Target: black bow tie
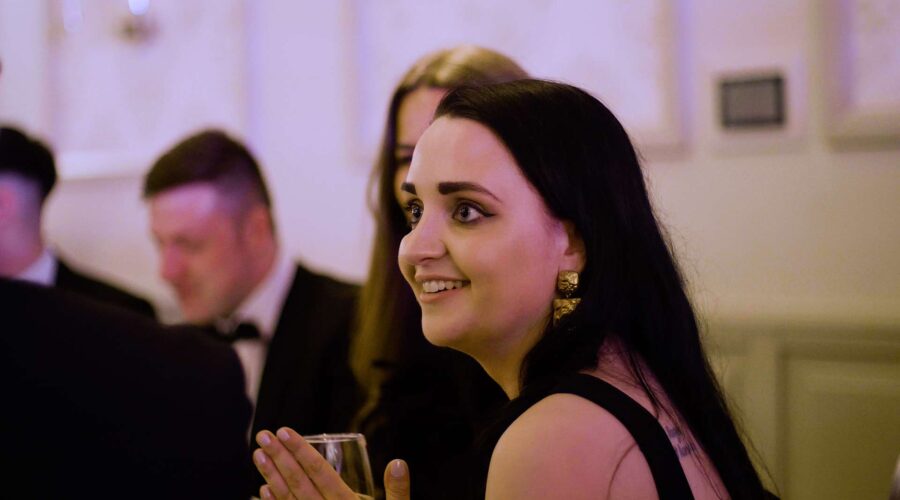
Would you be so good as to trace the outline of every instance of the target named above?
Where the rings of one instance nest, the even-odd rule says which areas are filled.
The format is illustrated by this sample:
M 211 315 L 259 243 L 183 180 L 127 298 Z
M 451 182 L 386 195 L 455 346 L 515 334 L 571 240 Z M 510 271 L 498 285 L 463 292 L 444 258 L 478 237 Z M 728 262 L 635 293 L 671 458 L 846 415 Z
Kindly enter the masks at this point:
M 207 330 L 212 336 L 218 340 L 230 343 L 243 339 L 260 339 L 261 336 L 257 327 L 252 323 L 240 323 L 234 329 L 229 332 L 225 331 L 221 331 L 213 327 L 212 327 Z

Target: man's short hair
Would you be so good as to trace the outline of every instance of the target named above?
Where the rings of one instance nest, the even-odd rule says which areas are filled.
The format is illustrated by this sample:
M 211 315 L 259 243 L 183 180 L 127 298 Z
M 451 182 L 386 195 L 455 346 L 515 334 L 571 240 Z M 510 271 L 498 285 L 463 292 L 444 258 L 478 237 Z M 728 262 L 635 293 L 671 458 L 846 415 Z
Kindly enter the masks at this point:
M 267 207 L 271 207 L 270 196 L 260 169 L 254 157 L 246 147 L 220 130 L 204 130 L 180 142 L 158 159 L 144 178 L 143 197 L 148 198 L 167 190 L 193 183 L 204 182 L 211 183 L 226 191 L 250 194 Z
M 41 194 L 41 202 L 45 199 L 54 186 L 57 178 L 55 163 L 51 150 L 43 143 L 36 139 L 29 137 L 19 130 L 11 127 L 3 126 L 0 130 L 0 174 L 11 173 L 35 182 L 39 185 Z

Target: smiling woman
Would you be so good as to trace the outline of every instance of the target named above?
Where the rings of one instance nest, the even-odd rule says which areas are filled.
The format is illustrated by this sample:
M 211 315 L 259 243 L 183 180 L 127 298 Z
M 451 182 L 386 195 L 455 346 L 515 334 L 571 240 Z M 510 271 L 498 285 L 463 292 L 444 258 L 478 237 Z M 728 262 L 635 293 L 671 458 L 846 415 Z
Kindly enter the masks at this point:
M 707 363 L 693 311 L 674 260 L 652 210 L 635 150 L 621 124 L 601 102 L 573 86 L 533 80 L 454 90 L 444 98 L 415 151 L 401 191 L 411 229 L 401 243 L 398 263 L 421 308 L 423 331 L 430 342 L 459 349 L 475 358 L 512 399 L 501 419 L 489 431 L 473 473 L 482 485 L 471 497 L 498 498 L 760 498 L 766 495 Z M 340 491 L 297 438 L 285 432 L 275 441 L 269 434 L 256 462 L 279 498 L 295 483 L 327 498 Z M 575 295 L 566 305 L 567 314 L 552 322 L 554 302 Z
M 583 266 L 579 243 L 560 221 L 552 217 L 538 194 L 529 184 L 510 153 L 488 128 L 472 120 L 443 118 L 436 121 L 422 137 L 402 189 L 412 231 L 402 241 L 399 254 L 400 268 L 421 304 L 423 331 L 432 344 L 451 347 L 473 355 L 511 398 L 518 392 L 518 368 L 525 353 L 532 348 L 545 328 L 554 294 L 556 275 L 560 269 L 580 271 Z M 442 283 L 461 282 L 463 286 L 445 290 Z

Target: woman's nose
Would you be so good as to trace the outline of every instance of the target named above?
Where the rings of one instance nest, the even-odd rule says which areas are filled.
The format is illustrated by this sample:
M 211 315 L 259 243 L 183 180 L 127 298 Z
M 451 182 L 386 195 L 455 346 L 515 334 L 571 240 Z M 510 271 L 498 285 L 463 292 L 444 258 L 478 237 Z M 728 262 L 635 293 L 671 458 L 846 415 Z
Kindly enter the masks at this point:
M 423 216 L 413 229 L 401 240 L 398 257 L 400 264 L 415 266 L 425 261 L 440 258 L 447 252 L 442 237 L 442 229 L 440 224 L 436 219 Z

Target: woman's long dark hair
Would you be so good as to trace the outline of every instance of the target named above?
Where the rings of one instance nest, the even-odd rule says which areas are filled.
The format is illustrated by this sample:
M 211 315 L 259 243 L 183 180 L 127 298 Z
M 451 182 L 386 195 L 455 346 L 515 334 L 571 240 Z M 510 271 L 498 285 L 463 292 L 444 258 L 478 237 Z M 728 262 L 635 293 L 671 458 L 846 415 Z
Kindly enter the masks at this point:
M 760 498 L 764 490 L 737 430 L 701 345 L 696 317 L 685 290 L 682 276 L 653 212 L 636 152 L 623 126 L 605 106 L 589 94 L 573 86 L 538 80 L 524 80 L 475 88 L 462 88 L 447 95 L 435 115 L 471 119 L 488 127 L 509 149 L 522 171 L 556 218 L 572 222 L 585 245 L 586 265 L 580 280 L 581 305 L 555 328 L 551 326 L 526 357 L 521 374 L 523 389 L 550 383 L 560 375 L 596 367 L 601 345 L 608 338 L 615 338 L 627 349 L 630 367 L 656 406 L 660 404 L 646 380 L 653 375 L 673 406 L 708 455 L 732 498 Z

